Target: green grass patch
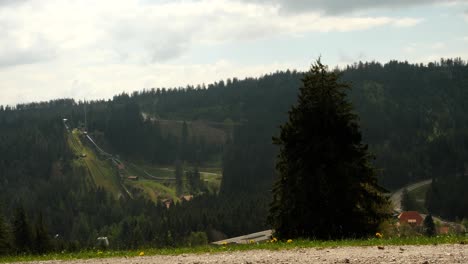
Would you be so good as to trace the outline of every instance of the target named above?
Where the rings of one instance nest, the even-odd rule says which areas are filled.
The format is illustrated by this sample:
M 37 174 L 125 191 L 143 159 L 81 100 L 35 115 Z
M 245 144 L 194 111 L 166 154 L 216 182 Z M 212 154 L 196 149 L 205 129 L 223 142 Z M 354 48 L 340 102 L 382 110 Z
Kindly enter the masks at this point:
M 210 245 L 190 248 L 179 248 L 145 249 L 122 251 L 107 250 L 109 251 L 89 250 L 69 253 L 67 252 L 42 255 L 25 255 L 6 257 L 0 257 L 0 262 L 42 261 L 49 260 L 67 260 L 120 257 L 137 257 L 143 252 L 144 256 L 161 255 L 201 254 L 211 253 L 212 254 L 235 251 L 258 250 L 288 250 L 300 248 L 312 248 L 321 249 L 337 247 L 362 246 L 388 246 L 393 245 L 397 246 L 412 245 L 456 244 L 459 243 L 468 243 L 468 238 L 463 236 L 459 236 L 447 235 L 449 236 L 425 237 L 393 238 L 385 239 L 370 239 L 321 241 L 311 240 L 294 240 L 290 243 L 284 242 L 237 245 L 213 246 Z
M 172 166 L 152 165 L 147 163 L 139 162 L 130 163 L 127 167 L 128 170 L 135 175 L 145 178 L 146 176 L 144 172 L 146 172 L 153 176 L 161 178 L 175 178 L 175 168 Z M 202 181 L 205 185 L 210 193 L 217 193 L 220 187 L 222 178 L 222 168 L 218 167 L 199 167 L 200 176 Z M 186 166 L 184 173 L 192 169 L 192 166 Z M 175 187 L 172 182 L 168 187 Z
M 162 184 L 152 180 L 148 180 L 142 179 L 141 180 L 135 181 L 126 181 L 125 184 L 134 187 L 132 188 L 137 188 L 143 191 L 143 192 L 147 197 L 148 198 L 154 202 L 158 202 L 162 198 L 169 198 L 178 201 L 177 195 L 176 194 L 175 189 L 167 187 Z
M 175 177 L 174 168 L 171 166 L 166 166 L 152 165 L 147 163 L 141 162 L 135 162 L 135 166 L 129 165 L 128 168 L 133 169 L 140 174 L 144 174 L 143 170 L 152 175 L 152 176 L 164 178 L 173 178 Z
M 88 176 L 94 183 L 97 187 L 102 187 L 117 197 L 118 197 L 122 194 L 118 176 L 116 169 L 112 165 L 110 161 L 101 158 L 97 156 L 95 152 L 89 147 L 85 144 L 82 143 L 80 136 L 81 132 L 74 130 L 69 135 L 68 139 L 68 143 L 71 148 L 76 156 L 77 157 L 74 162 L 74 166 L 84 166 L 89 175 Z M 84 153 L 85 157 L 81 157 Z
M 200 176 L 201 180 L 204 184 L 210 193 L 217 193 L 219 190 L 221 185 L 222 175 L 219 171 L 219 173 L 213 172 L 207 172 L 204 170 L 200 172 Z

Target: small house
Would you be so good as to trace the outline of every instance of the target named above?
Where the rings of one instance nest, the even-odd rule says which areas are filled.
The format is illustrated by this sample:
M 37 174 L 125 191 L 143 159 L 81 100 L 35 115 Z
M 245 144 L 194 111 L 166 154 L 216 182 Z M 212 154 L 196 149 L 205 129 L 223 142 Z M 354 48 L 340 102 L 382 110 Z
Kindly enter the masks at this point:
M 400 225 L 403 224 L 408 224 L 412 226 L 418 226 L 422 225 L 424 219 L 423 218 L 417 211 L 407 211 L 400 213 L 398 217 Z

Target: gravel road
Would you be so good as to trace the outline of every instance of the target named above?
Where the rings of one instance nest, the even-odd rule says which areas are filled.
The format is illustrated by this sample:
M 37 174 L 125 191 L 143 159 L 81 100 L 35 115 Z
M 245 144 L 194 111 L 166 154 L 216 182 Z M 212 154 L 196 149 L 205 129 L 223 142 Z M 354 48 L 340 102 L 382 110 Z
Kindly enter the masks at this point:
M 161 264 L 171 263 L 188 264 L 217 263 L 240 263 L 244 264 L 263 263 L 361 263 L 365 264 L 388 263 L 417 263 L 422 264 L 437 263 L 441 264 L 446 263 L 468 263 L 468 245 L 455 244 L 452 245 L 410 246 L 386 246 L 382 249 L 375 247 L 343 247 L 318 249 L 316 248 L 275 251 L 260 250 L 248 251 L 241 251 L 212 254 L 207 254 L 197 255 L 189 254 L 174 256 L 150 256 L 127 258 L 118 258 L 64 261 L 52 261 L 32 262 L 34 263 L 53 264 L 51 263 L 70 264 L 80 263 L 97 264 L 125 263 L 144 264 L 148 263 Z

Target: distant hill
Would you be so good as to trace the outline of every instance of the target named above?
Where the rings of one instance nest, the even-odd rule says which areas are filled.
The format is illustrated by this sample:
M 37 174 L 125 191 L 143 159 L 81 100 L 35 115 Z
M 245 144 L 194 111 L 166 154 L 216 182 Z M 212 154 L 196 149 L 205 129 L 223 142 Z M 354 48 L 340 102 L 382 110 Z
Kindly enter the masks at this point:
M 117 95 L 113 99 L 86 102 L 63 99 L 46 102 L 0 107 L 0 200 L 6 213 L 22 204 L 33 216 L 41 210 L 47 217 L 48 225 L 55 231 L 86 245 L 93 232 L 107 232 L 118 236 L 131 225 L 155 225 L 161 233 L 167 224 L 173 231 L 157 242 L 164 246 L 173 243 L 175 234 L 182 240 L 190 235 L 190 231 L 222 231 L 231 236 L 255 231 L 260 227 L 267 229 L 264 220 L 272 183 L 275 177 L 275 158 L 277 150 L 271 143 L 271 138 L 278 133 L 278 128 L 286 119 L 288 110 L 295 101 L 301 82 L 302 72 L 284 71 L 270 74 L 258 78 L 230 79 L 203 86 L 191 86 L 181 89 L 153 89 Z M 449 59 L 423 66 L 394 61 L 383 64 L 375 62 L 357 63 L 340 70 L 343 80 L 350 82 L 353 88 L 348 94 L 360 118 L 365 141 L 376 157 L 374 164 L 380 169 L 379 180 L 387 189 L 394 189 L 418 180 L 434 178 L 427 202 L 429 207 L 448 218 L 468 217 L 466 182 L 468 123 L 468 65 L 460 59 Z M 160 201 L 164 198 L 179 199 L 173 182 L 156 183 L 142 176 L 149 174 L 158 177 L 174 177 L 181 163 L 184 180 L 181 193 L 198 193 L 200 198 L 170 210 L 172 217 L 190 219 L 191 227 L 183 225 L 183 221 L 167 222 L 168 216 L 156 224 L 141 215 L 165 214 Z M 101 156 L 74 131 L 85 131 L 104 149 L 127 164 L 128 175 L 143 177 L 139 182 L 117 179 L 118 171 L 108 158 Z M 198 169 L 203 185 L 191 188 L 187 176 Z M 67 132 L 62 121 L 65 117 L 72 132 Z M 134 199 L 128 198 L 125 189 L 135 195 Z M 234 214 L 239 215 L 241 221 L 232 221 Z

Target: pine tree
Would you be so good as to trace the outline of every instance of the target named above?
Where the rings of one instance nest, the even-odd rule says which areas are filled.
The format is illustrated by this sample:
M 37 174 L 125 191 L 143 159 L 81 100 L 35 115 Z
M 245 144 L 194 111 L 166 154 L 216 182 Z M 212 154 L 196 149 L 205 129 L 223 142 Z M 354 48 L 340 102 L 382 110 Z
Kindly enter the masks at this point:
M 429 236 L 433 236 L 436 234 L 436 230 L 434 222 L 431 214 L 428 214 L 425 218 L 423 223 L 424 227 L 424 231 L 425 235 Z
M 181 136 L 181 140 L 180 151 L 179 155 L 181 156 L 182 160 L 186 160 L 188 159 L 189 149 L 189 144 L 188 140 L 189 136 L 187 123 L 184 121 L 182 125 Z
M 183 167 L 181 161 L 177 160 L 176 159 L 175 166 L 175 172 L 174 170 L 175 177 L 176 191 L 177 195 L 181 195 L 183 192 Z
M 32 247 L 32 235 L 30 225 L 23 207 L 21 206 L 16 209 L 13 222 L 13 228 L 14 246 L 18 252 L 29 252 Z
M 186 174 L 190 188 L 193 193 L 199 191 L 201 183 L 201 176 L 197 166 L 192 171 L 188 171 Z
M 51 250 L 51 240 L 42 217 L 42 213 L 40 213 L 36 222 L 35 229 L 34 244 L 34 248 L 35 252 L 40 254 L 45 253 Z
M 11 246 L 10 241 L 10 236 L 9 229 L 5 220 L 3 216 L 0 213 L 0 256 L 3 255 L 8 254 Z
M 289 112 L 289 120 L 281 126 L 280 137 L 273 138 L 274 144 L 281 146 L 276 165 L 279 176 L 274 186 L 269 220 L 279 238 L 295 238 L 299 237 L 324 239 L 350 237 L 361 237 L 374 233 L 382 220 L 389 216 L 389 202 L 382 194 L 383 189 L 377 184 L 376 171 L 370 164 L 371 157 L 366 146 L 362 143 L 357 117 L 352 111 L 352 107 L 346 98 L 347 84 L 338 82 L 338 74 L 330 71 L 318 60 L 304 76 L 297 103 Z

